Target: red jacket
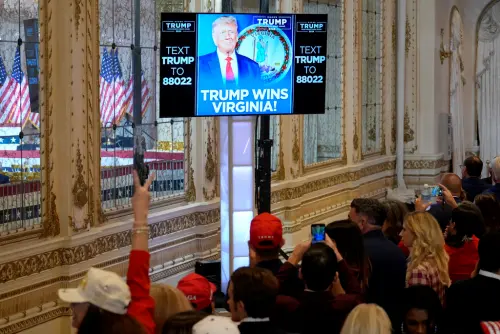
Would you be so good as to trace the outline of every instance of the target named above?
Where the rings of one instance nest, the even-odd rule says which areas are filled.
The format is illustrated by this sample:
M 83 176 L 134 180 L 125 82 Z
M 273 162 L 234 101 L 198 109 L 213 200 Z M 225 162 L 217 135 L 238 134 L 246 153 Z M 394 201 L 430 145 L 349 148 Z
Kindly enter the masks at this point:
M 138 250 L 131 250 L 127 275 L 127 283 L 130 289 L 132 299 L 129 305 L 128 314 L 131 316 L 141 324 L 148 334 L 155 334 L 156 328 L 154 320 L 154 313 L 155 305 L 154 300 L 150 295 L 150 280 L 148 272 L 149 272 L 150 256 L 149 252 Z
M 478 259 L 479 261 L 478 250 L 479 239 L 473 236 L 472 241 L 468 242 L 465 242 L 463 246 L 459 248 L 455 248 L 445 244 L 445 249 L 449 256 L 449 275 L 452 282 L 468 279 L 471 277 L 471 273 L 475 270 Z

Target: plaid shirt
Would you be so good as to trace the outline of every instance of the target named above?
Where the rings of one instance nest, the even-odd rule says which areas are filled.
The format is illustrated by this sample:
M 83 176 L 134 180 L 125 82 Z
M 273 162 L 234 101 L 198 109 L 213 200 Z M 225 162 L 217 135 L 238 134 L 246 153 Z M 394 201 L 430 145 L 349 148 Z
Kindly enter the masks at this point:
M 439 275 L 438 271 L 435 264 L 426 260 L 415 268 L 411 270 L 409 278 L 407 280 L 407 287 L 417 285 L 423 285 L 430 286 L 438 295 L 442 304 L 444 305 L 445 297 L 445 292 L 447 287 L 440 282 Z

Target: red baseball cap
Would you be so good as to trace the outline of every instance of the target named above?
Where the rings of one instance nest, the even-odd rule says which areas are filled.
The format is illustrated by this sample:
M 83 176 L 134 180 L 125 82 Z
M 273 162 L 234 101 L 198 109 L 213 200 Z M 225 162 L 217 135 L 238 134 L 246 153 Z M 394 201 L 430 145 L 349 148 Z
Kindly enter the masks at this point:
M 216 292 L 217 289 L 215 285 L 208 281 L 208 279 L 196 273 L 193 273 L 186 276 L 179 281 L 177 288 L 182 291 L 189 301 L 196 306 L 196 310 L 200 311 L 210 306 L 212 302 L 213 293 Z
M 281 220 L 275 216 L 268 213 L 263 213 L 253 218 L 251 222 L 250 231 L 250 245 L 255 249 L 261 249 L 261 250 L 277 248 L 280 247 L 283 239 L 283 229 Z

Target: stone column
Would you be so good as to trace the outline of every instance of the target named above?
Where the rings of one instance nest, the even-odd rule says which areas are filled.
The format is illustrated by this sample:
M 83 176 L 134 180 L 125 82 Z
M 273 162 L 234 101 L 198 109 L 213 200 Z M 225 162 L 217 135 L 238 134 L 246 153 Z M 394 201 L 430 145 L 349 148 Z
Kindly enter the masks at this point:
M 44 0 L 40 2 L 40 45 L 42 119 L 41 124 L 42 208 L 43 237 L 62 236 L 69 236 L 80 231 L 86 230 L 102 221 L 100 197 L 100 129 L 99 104 L 99 29 L 98 0 L 74 0 L 63 2 Z

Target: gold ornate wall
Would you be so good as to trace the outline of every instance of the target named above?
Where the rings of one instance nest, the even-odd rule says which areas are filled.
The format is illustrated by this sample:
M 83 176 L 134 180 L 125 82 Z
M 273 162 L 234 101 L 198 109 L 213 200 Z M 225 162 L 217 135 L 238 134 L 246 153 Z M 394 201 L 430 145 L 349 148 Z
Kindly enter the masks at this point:
M 131 209 L 123 209 L 104 214 L 100 201 L 100 128 L 98 92 L 99 78 L 99 15 L 98 0 L 56 2 L 49 0 L 40 0 L 41 97 L 44 113 L 42 117 L 42 182 L 43 230 L 9 235 L 0 235 L 0 334 L 19 332 L 69 315 L 68 307 L 57 302 L 57 288 L 75 285 L 90 266 L 97 266 L 125 274 L 130 243 Z M 352 198 L 360 196 L 384 197 L 385 189 L 393 184 L 395 167 L 393 118 L 395 107 L 395 51 L 391 42 L 395 19 L 395 0 L 384 0 L 384 51 L 383 102 L 384 108 L 383 147 L 380 155 L 361 158 L 360 52 L 361 24 L 360 20 L 361 0 L 344 1 L 344 55 L 354 55 L 345 58 L 343 66 L 343 144 L 341 158 L 311 165 L 303 165 L 304 137 L 302 116 L 280 116 L 278 167 L 273 176 L 272 195 L 272 211 L 283 219 L 288 249 L 307 236 L 309 224 L 345 216 Z M 186 192 L 167 201 L 154 201 L 150 218 L 151 234 L 151 279 L 157 281 L 192 270 L 197 260 L 219 258 L 219 190 L 218 119 L 212 118 L 185 119 L 185 160 Z M 432 176 L 443 167 L 440 161 L 420 159 L 406 161 L 405 168 L 409 170 L 428 170 Z M 192 11 L 214 10 L 217 6 L 216 1 L 196 1 L 186 2 L 186 8 Z M 279 12 L 299 12 L 303 9 L 301 0 L 283 1 L 276 4 Z M 70 333 L 66 324 L 62 333 Z

